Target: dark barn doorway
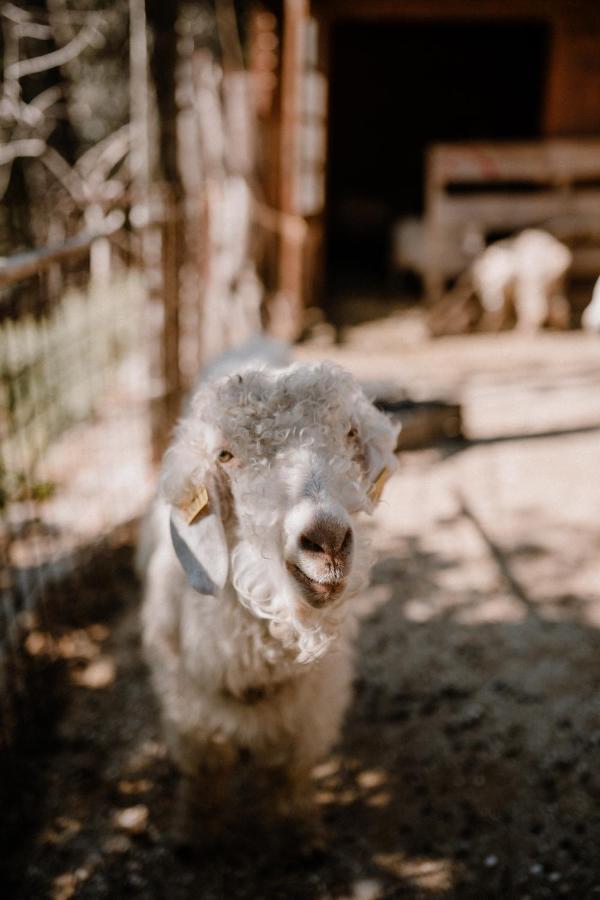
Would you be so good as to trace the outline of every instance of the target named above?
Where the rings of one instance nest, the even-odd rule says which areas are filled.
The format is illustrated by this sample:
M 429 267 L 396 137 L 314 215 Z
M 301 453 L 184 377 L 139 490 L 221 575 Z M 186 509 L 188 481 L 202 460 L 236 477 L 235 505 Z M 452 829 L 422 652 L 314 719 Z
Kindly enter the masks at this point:
M 398 218 L 424 212 L 424 157 L 427 144 L 437 141 L 492 139 L 531 139 L 541 134 L 549 39 L 548 25 L 535 22 L 435 22 L 403 23 L 396 22 L 341 22 L 333 25 L 331 41 L 327 245 L 327 283 L 329 297 L 362 289 L 381 294 L 387 281 L 391 227 Z

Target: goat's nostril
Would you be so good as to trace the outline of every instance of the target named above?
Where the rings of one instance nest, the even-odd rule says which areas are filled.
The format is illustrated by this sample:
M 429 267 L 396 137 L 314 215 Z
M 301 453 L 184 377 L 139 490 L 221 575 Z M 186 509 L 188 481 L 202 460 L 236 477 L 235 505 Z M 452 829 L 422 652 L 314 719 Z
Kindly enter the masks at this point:
M 302 549 L 309 552 L 317 553 L 321 553 L 325 552 L 323 547 L 321 545 L 307 537 L 306 535 L 302 535 L 299 542 Z
M 312 554 L 333 557 L 347 553 L 350 549 L 353 537 L 351 527 L 333 527 L 328 523 L 324 525 L 318 523 L 315 527 L 308 530 L 299 537 L 299 549 Z

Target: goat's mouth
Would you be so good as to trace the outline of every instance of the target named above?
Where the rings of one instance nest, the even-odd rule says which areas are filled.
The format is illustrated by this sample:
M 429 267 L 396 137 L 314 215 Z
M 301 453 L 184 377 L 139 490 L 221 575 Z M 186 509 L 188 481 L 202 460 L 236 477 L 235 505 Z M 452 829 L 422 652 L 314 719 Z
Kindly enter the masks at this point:
M 286 568 L 292 577 L 301 589 L 303 598 L 314 608 L 319 608 L 324 606 L 340 596 L 344 589 L 345 585 L 345 579 L 341 579 L 328 582 L 324 582 L 313 580 L 301 569 L 294 563 L 286 560 Z

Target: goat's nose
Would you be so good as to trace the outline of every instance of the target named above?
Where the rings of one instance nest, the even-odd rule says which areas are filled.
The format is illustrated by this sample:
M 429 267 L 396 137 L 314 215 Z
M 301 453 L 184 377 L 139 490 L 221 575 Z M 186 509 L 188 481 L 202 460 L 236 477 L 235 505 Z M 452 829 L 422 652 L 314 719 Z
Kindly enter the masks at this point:
M 306 552 L 328 557 L 334 560 L 344 555 L 349 551 L 352 541 L 352 529 L 345 523 L 332 519 L 327 518 L 314 521 L 300 536 L 299 543 L 302 550 Z

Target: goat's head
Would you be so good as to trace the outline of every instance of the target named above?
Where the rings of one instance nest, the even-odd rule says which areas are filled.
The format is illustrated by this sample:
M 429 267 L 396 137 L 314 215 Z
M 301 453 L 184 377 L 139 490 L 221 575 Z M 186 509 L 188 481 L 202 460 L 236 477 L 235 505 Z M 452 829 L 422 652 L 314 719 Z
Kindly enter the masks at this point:
M 373 510 L 386 475 L 395 468 L 394 449 L 398 430 L 367 399 L 352 376 L 330 363 L 295 365 L 282 370 L 254 369 L 201 385 L 177 429 L 175 439 L 166 456 L 163 475 L 163 492 L 172 506 L 171 528 L 174 546 L 191 584 L 202 593 L 217 593 L 230 576 L 240 598 L 255 614 L 276 622 L 293 622 L 298 630 L 313 628 L 321 615 L 326 617 L 363 584 L 368 569 L 365 541 L 361 539 L 358 513 Z

